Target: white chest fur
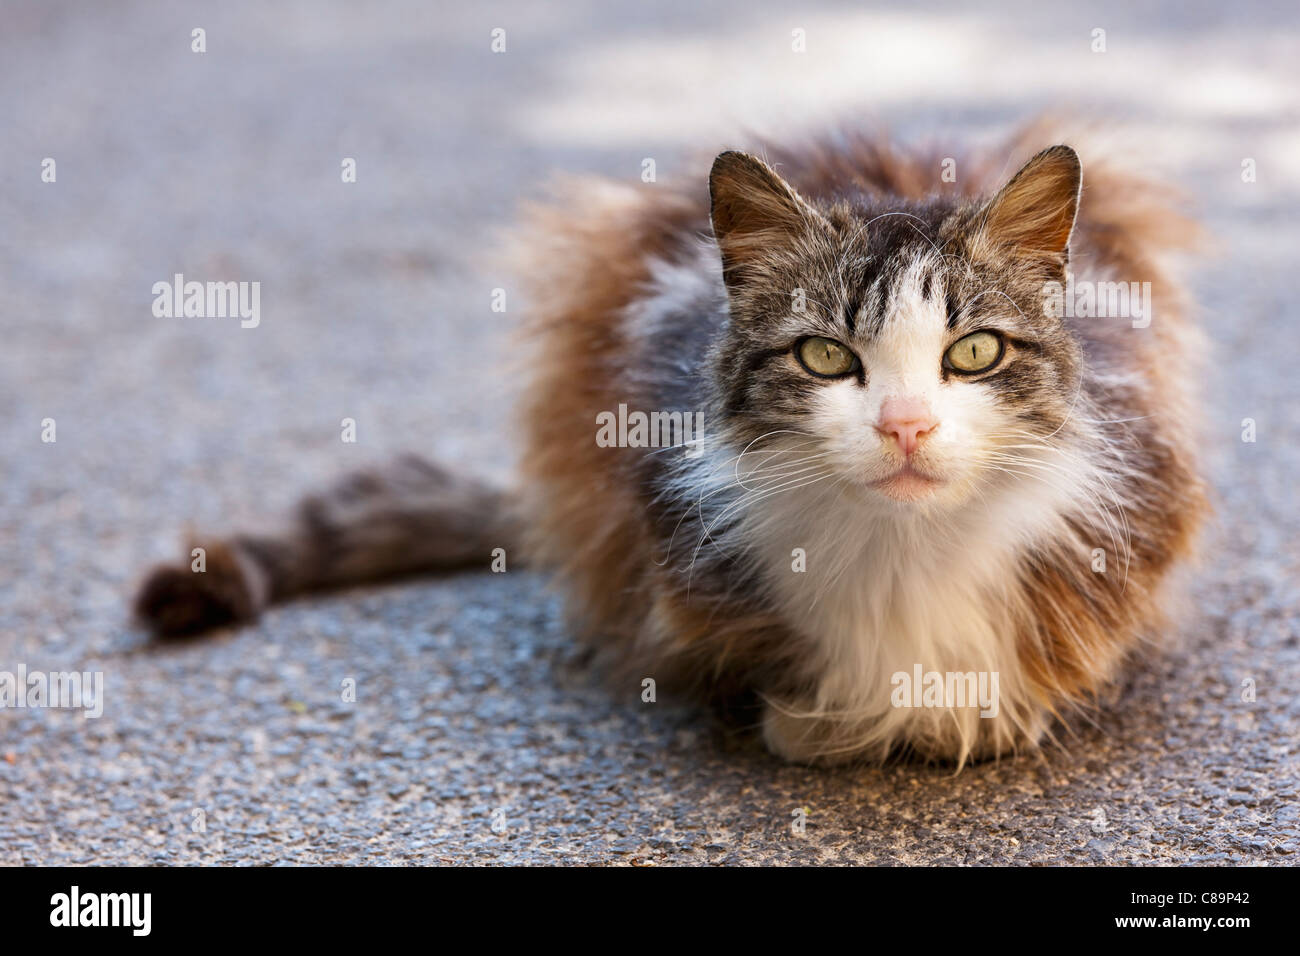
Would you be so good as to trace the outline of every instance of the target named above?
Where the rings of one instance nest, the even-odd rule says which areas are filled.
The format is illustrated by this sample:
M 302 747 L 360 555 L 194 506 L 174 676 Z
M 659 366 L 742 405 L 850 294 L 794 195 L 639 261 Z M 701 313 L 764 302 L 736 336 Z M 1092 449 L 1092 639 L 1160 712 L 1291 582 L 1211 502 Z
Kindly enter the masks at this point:
M 960 758 L 991 749 L 1004 750 L 1016 740 L 1037 739 L 1044 724 L 1016 651 L 1017 620 L 1032 612 L 1032 599 L 1022 593 L 1018 568 L 1024 553 L 1047 537 L 1066 533 L 1062 517 L 1072 507 L 1065 489 L 1038 482 L 988 495 L 957 514 L 930 514 L 905 506 L 883 505 L 836 488 L 761 501 L 737 530 L 746 537 L 750 554 L 758 554 L 773 600 L 789 627 L 805 639 L 804 694 L 800 699 L 770 702 L 768 742 L 793 759 L 806 759 L 821 751 L 885 751 L 903 744 Z M 938 675 L 947 688 L 979 687 L 994 692 L 995 701 L 945 696 L 927 701 L 911 691 L 915 674 Z M 907 695 L 894 692 L 906 674 Z

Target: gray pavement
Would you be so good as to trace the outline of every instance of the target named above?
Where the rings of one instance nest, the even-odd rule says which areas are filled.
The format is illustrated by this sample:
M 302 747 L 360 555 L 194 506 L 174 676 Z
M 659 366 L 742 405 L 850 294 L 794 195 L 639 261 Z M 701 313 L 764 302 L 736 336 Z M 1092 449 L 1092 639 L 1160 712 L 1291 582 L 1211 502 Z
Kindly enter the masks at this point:
M 1300 17 L 1291 3 L 1197 4 L 1006 5 L 977 14 L 956 3 L 914 7 L 651 4 L 256 3 L 98 5 L 4 0 L 0 23 L 0 669 L 103 671 L 104 716 L 54 709 L 0 710 L 0 863 L 1193 863 L 1294 864 L 1300 857 L 1300 659 L 1296 492 L 1299 312 L 1294 295 L 1300 182 L 1296 63 Z M 1121 145 L 1192 195 L 1217 244 L 1191 278 L 1215 344 L 1204 392 L 1219 517 L 1182 631 L 1133 673 L 1112 705 L 1056 752 L 951 771 L 915 765 L 827 771 L 785 766 L 672 700 L 643 705 L 635 687 L 610 692 L 579 660 L 545 581 L 523 570 L 359 590 L 276 608 L 258 626 L 183 645 L 153 646 L 126 618 L 126 598 L 145 565 L 175 554 L 185 522 L 216 529 L 266 520 L 315 483 L 408 449 L 502 476 L 511 470 L 512 331 L 523 308 L 502 256 L 502 228 L 555 170 L 595 171 L 636 180 L 647 156 L 668 183 L 695 152 L 745 144 L 741 128 L 798 129 L 847 114 L 881 119 L 904 136 L 991 136 L 1043 108 L 1061 104 L 1099 119 Z M 262 282 L 261 323 L 153 317 L 151 286 L 174 275 Z M 358 182 L 340 183 L 342 158 L 357 158 Z M 357 420 L 358 443 L 339 441 L 341 418 Z M 509 291 L 506 315 L 489 310 L 495 287 Z M 489 52 L 492 28 L 506 29 L 506 53 Z M 207 53 L 190 52 L 192 28 L 206 29 Z M 40 181 L 43 158 L 56 159 L 57 182 Z M 792 833 L 792 813 L 807 807 L 807 833 Z M 1257 182 L 1240 181 L 1245 157 L 1256 159 Z M 1256 421 L 1257 442 L 1241 442 L 1242 419 Z M 1093 29 L 1106 30 L 1107 52 L 1091 52 Z M 40 441 L 45 418 L 56 420 L 57 442 Z M 794 29 L 805 30 L 807 53 L 790 50 Z M 341 700 L 344 679 L 356 679 L 356 703 Z

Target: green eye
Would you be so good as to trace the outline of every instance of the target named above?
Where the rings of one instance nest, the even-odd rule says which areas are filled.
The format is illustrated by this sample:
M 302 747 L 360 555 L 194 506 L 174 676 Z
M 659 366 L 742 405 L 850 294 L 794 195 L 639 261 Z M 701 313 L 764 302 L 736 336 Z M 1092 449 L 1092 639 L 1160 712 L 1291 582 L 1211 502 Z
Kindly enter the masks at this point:
M 803 340 L 797 347 L 796 354 L 800 362 L 810 373 L 822 377 L 840 377 L 856 370 L 859 364 L 856 355 L 840 342 L 827 338 L 814 336 Z
M 973 373 L 985 371 L 997 363 L 1002 356 L 1003 348 L 1001 339 L 991 332 L 981 331 L 967 335 L 952 345 L 946 354 L 945 361 L 948 367 L 963 373 Z

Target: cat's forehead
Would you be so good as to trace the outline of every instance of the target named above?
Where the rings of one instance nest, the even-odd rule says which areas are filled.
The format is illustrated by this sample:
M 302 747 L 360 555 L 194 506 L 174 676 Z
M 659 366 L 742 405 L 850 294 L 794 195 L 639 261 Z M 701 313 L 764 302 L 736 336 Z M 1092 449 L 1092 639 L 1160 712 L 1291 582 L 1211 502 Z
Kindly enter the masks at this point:
M 866 254 L 884 259 L 911 257 L 939 247 L 953 224 L 965 218 L 970 210 L 968 204 L 947 200 L 935 200 L 928 202 L 891 203 L 887 205 L 841 202 L 831 206 L 826 215 L 839 239 L 841 247 L 847 254 Z
M 969 218 L 970 207 L 950 201 L 882 209 L 836 207 L 832 220 L 836 232 L 834 253 L 815 257 L 808 264 L 811 270 L 822 273 L 822 285 L 829 298 L 838 301 L 844 322 L 854 336 L 869 339 L 888 333 L 900 334 L 902 326 L 924 327 L 925 332 L 955 331 L 969 317 L 1004 311 L 1021 312 L 1007 292 L 1022 292 L 1008 269 L 967 257 L 960 226 Z
M 941 275 L 942 263 L 932 255 L 918 255 L 900 263 L 897 271 L 887 277 L 881 275 L 864 295 L 853 324 L 853 338 L 867 345 L 872 358 L 878 361 L 881 354 L 904 358 L 911 356 L 929 368 L 934 352 L 940 349 L 949 324 L 949 297 Z
M 942 333 L 960 315 L 961 303 L 969 298 L 969 290 L 978 286 L 979 281 L 971 266 L 958 255 L 947 251 L 935 242 L 892 249 L 887 255 L 876 254 L 860 260 L 855 269 L 849 269 L 838 295 L 844 300 L 844 320 L 850 334 L 859 339 L 869 340 L 887 335 L 895 337 L 913 332 Z
M 833 254 L 821 260 L 826 264 L 834 263 L 834 278 L 848 295 L 872 301 L 877 313 L 896 294 L 932 296 L 941 294 L 942 288 L 971 270 L 951 239 L 950 224 L 960 218 L 960 210 L 952 204 L 933 203 L 881 208 L 838 205 L 829 217 L 835 231 Z

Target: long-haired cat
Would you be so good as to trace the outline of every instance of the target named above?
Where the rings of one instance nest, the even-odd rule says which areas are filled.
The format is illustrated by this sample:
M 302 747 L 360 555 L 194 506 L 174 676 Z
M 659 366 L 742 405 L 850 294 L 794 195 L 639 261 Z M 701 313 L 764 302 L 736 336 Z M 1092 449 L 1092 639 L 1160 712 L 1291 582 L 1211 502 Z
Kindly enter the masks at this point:
M 574 624 L 634 687 L 650 676 L 663 694 L 752 701 L 767 746 L 792 761 L 878 760 L 900 752 L 960 762 L 1039 744 L 1059 715 L 1092 702 L 1134 649 L 1163 626 L 1170 574 L 1190 552 L 1205 509 L 1190 396 L 1201 339 L 1189 321 L 1167 259 L 1192 232 L 1156 187 L 1062 144 L 1040 150 L 1007 180 L 1010 159 L 1029 156 L 1031 131 L 984 159 L 901 151 L 876 137 L 841 133 L 821 141 L 718 155 L 707 177 L 679 190 L 582 180 L 532 217 L 533 340 L 521 490 L 509 494 L 412 457 L 308 499 L 286 531 L 207 540 L 206 572 L 181 565 L 154 570 L 138 595 L 136 613 L 163 635 L 252 619 L 267 604 L 302 592 L 419 571 L 488 565 L 495 548 L 522 549 L 530 564 L 552 570 L 563 584 Z M 1118 291 L 1134 294 L 1121 315 L 1106 314 Z M 681 441 L 662 430 L 697 423 Z

